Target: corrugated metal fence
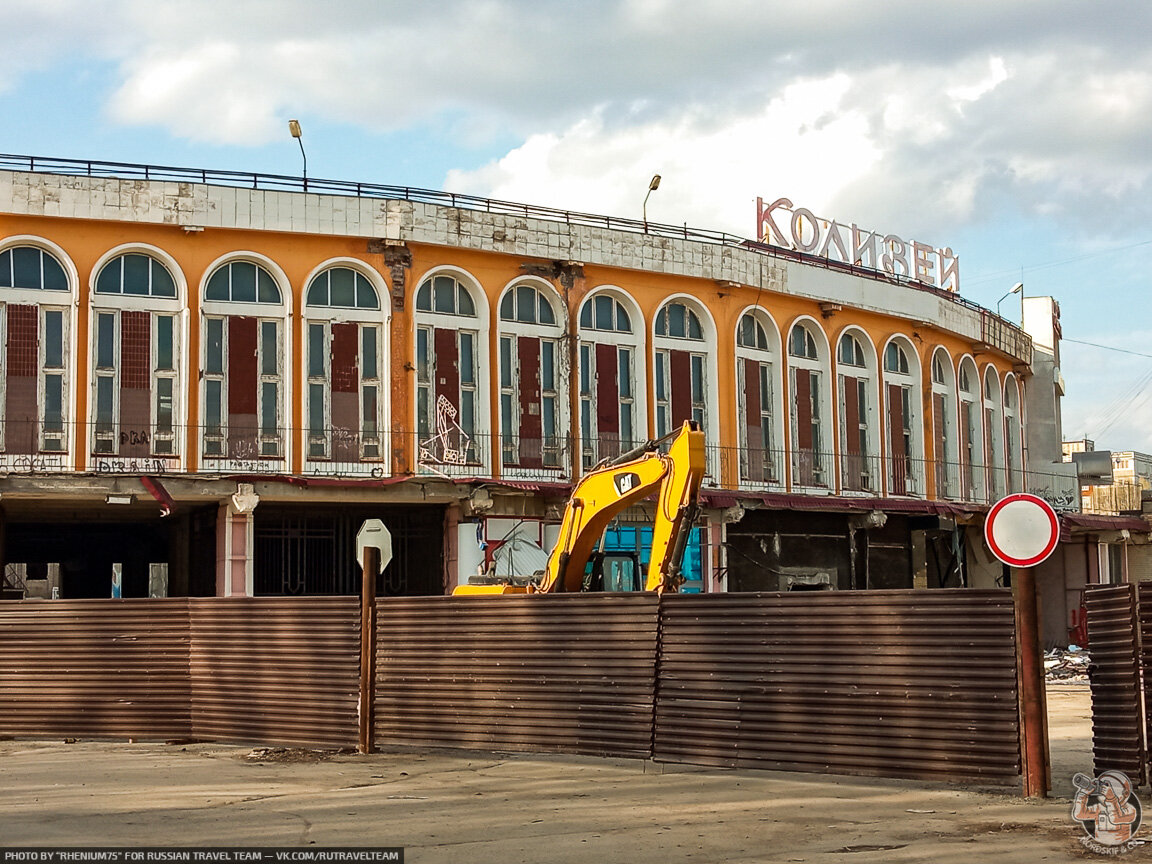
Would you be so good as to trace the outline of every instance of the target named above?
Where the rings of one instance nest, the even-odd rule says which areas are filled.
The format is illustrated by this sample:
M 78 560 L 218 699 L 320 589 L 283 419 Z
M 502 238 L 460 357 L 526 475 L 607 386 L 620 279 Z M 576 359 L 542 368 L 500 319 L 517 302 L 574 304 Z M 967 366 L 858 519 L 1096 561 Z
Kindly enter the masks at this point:
M 378 602 L 376 728 L 378 744 L 405 743 L 643 757 L 651 756 L 659 603 L 653 594 L 569 594 L 495 597 L 432 597 Z
M 191 688 L 188 670 L 190 631 L 187 600 L 160 600 L 0 602 L 0 734 L 171 738 L 191 736 Z
M 1091 660 L 1090 677 L 1092 712 L 1094 769 L 1097 775 L 1106 770 L 1121 770 L 1136 783 L 1144 783 L 1146 762 L 1140 677 L 1140 633 L 1136 585 L 1093 586 L 1084 593 Z
M 215 598 L 211 599 L 86 600 L 0 603 L 0 734 L 163 739 L 189 738 L 281 744 L 311 743 L 338 746 L 355 746 L 357 725 L 359 607 L 354 598 Z
M 355 746 L 357 739 L 357 701 L 359 689 L 359 603 L 352 597 L 315 597 L 307 598 L 218 598 L 189 600 L 192 638 L 190 657 L 192 728 L 194 737 L 220 741 L 252 741 L 281 745 Z
M 993 782 L 1014 782 L 1020 774 L 1018 707 L 1012 597 L 1008 592 L 963 590 L 670 596 L 662 600 L 662 637 L 654 755 L 659 760 L 732 766 L 922 778 L 977 778 Z
M 376 743 L 458 746 L 656 758 L 660 761 L 1014 783 L 1020 774 L 1017 672 L 1011 593 L 947 590 L 672 596 L 602 594 L 380 599 L 377 604 Z M 356 744 L 360 613 L 355 598 L 298 598 L 0 603 L 0 734 L 179 738 L 335 746 Z

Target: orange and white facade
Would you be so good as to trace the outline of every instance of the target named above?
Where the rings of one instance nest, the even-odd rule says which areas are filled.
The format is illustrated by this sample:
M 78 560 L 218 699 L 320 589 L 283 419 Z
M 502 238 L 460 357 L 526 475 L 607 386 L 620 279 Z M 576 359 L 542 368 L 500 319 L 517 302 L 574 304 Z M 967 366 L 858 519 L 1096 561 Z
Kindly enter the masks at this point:
M 989 582 L 995 571 L 964 536 L 963 525 L 1001 495 L 1026 488 L 1024 389 L 1030 373 L 1031 341 L 1015 326 L 939 287 L 729 237 L 449 196 L 339 184 L 285 190 L 284 179 L 254 175 L 104 176 L 89 163 L 56 163 L 49 171 L 30 161 L 0 172 L 0 502 L 4 517 L 4 559 L 17 579 L 54 563 L 65 596 L 104 596 L 104 563 L 73 562 L 88 549 L 94 562 L 164 565 L 171 594 L 337 593 L 350 587 L 349 526 L 377 514 L 402 538 L 392 593 L 439 593 L 466 579 L 515 530 L 546 546 L 571 482 L 597 462 L 696 419 L 708 436 L 705 518 L 697 538 L 698 591 L 778 587 L 774 573 L 825 573 L 835 587 Z M 953 565 L 923 565 L 934 545 L 952 550 Z M 828 540 L 806 559 L 802 537 Z M 125 597 L 146 583 L 126 577 Z

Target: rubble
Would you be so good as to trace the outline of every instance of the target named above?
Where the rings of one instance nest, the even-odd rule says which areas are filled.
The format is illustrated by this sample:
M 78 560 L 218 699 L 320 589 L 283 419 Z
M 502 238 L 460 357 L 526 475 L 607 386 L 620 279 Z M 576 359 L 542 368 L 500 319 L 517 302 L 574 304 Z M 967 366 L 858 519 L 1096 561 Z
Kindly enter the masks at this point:
M 1090 657 L 1088 651 L 1076 645 L 1070 645 L 1065 648 L 1056 648 L 1044 653 L 1044 665 L 1046 681 L 1058 681 L 1062 683 L 1088 683 L 1088 673 L 1090 662 Z

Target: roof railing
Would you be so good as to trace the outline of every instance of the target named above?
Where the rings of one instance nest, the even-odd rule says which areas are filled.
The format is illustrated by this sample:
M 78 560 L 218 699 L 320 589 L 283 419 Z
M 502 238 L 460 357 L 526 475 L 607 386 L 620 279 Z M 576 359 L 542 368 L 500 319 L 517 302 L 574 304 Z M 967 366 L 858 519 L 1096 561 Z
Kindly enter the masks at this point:
M 994 314 L 957 293 L 903 276 L 886 273 L 717 231 L 627 218 L 593 214 L 422 188 L 260 173 L 175 167 L 118 162 L 0 154 L 0 170 L 80 176 L 175 182 L 406 201 L 632 233 L 670 239 L 680 239 L 737 248 L 772 257 L 798 261 L 808 265 L 926 291 L 987 316 Z M 985 320 L 981 328 L 986 331 L 989 326 Z M 1021 332 L 1024 340 L 1031 341 Z

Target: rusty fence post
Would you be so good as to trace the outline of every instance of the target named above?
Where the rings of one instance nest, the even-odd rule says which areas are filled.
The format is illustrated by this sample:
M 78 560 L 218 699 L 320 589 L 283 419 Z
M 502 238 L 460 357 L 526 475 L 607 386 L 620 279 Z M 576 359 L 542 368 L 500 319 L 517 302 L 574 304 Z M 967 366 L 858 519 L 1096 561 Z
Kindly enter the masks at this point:
M 371 753 L 374 749 L 374 706 L 376 659 L 376 581 L 379 571 L 380 549 L 369 546 L 364 548 L 361 564 L 362 575 L 361 614 L 360 672 L 358 714 L 359 732 L 358 749 L 360 753 Z
M 1049 787 L 1048 747 L 1045 740 L 1046 728 L 1046 700 L 1045 696 L 1035 573 L 1032 568 L 1013 568 L 1011 572 L 1015 614 L 1017 667 L 1020 713 L 1021 753 L 1024 797 L 1045 797 Z

